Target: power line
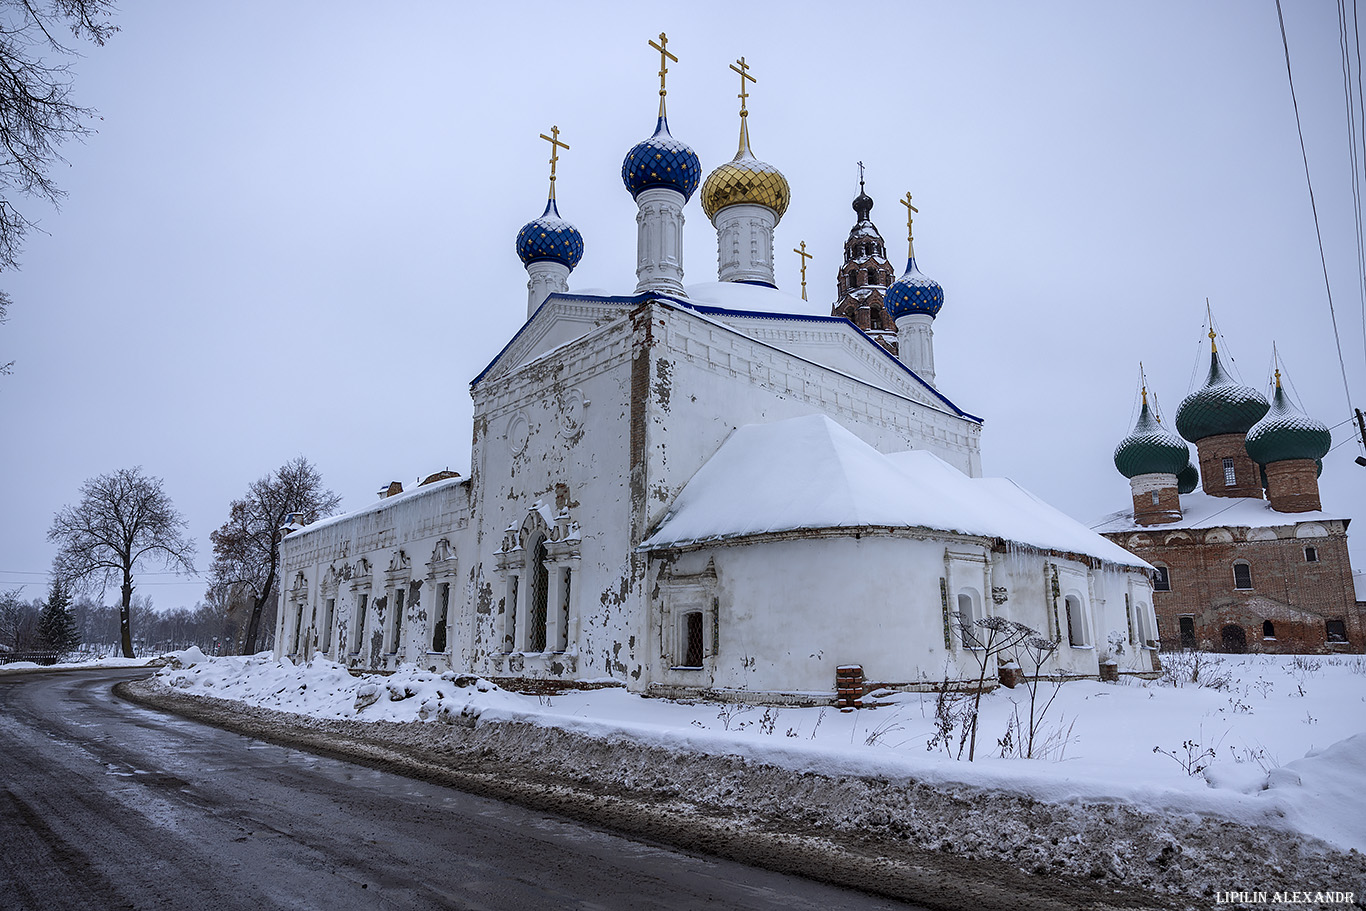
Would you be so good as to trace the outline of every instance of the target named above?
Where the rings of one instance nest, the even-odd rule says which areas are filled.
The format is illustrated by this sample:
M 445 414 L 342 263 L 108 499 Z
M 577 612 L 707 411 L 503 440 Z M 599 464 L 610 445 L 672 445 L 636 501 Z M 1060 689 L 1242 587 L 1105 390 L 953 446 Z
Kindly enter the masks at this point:
M 1287 38 L 1284 22 L 1281 0 L 1275 0 L 1283 46 L 1288 80 L 1301 148 L 1312 213 L 1319 248 L 1327 298 L 1348 408 L 1352 408 L 1352 402 L 1332 296 L 1322 236 L 1310 174 L 1307 153 L 1294 85 Z M 1366 442 L 1363 442 L 1363 451 L 1366 451 Z

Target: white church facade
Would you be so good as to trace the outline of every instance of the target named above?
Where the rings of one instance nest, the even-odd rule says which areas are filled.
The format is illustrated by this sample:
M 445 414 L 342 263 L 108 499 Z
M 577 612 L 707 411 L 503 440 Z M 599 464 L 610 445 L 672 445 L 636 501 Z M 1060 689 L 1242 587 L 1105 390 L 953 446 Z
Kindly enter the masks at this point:
M 807 314 L 805 301 L 777 290 L 773 278 L 773 232 L 790 198 L 786 178 L 750 152 L 742 98 L 740 147 L 735 159 L 716 168 L 701 187 L 702 208 L 718 231 L 718 282 L 684 284 L 682 253 L 683 210 L 702 182 L 698 157 L 668 132 L 662 88 L 657 132 L 627 153 L 621 176 L 638 204 L 638 266 L 635 289 L 618 296 L 573 293 L 567 279 L 584 251 L 581 236 L 556 210 L 553 179 L 545 213 L 521 229 L 517 247 L 529 273 L 527 322 L 472 383 L 474 426 L 469 478 L 441 475 L 351 513 L 297 527 L 282 541 L 282 588 L 275 652 L 299 661 L 321 654 L 352 667 L 387 669 L 405 663 L 501 678 L 613 679 L 641 693 L 788 700 L 833 699 L 837 666 L 861 665 L 867 679 L 899 686 L 978 676 L 977 657 L 958 629 L 958 617 L 1000 616 L 1027 624 L 1061 643 L 1049 665 L 1093 676 L 1107 656 L 1135 673 L 1156 667 L 1151 566 L 1008 482 L 980 477 L 980 418 L 960 409 L 934 385 L 932 325 L 944 292 L 909 259 L 907 270 L 882 296 L 897 329 L 899 356 L 844 317 Z

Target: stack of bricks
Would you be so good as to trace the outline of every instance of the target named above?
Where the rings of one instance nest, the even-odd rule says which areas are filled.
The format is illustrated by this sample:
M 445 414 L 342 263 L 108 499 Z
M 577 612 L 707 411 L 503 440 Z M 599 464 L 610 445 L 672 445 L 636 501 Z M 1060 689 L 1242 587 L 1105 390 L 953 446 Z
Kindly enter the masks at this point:
M 862 697 L 864 693 L 864 675 L 862 666 L 856 665 L 837 666 L 836 673 L 836 707 L 844 712 L 863 707 Z

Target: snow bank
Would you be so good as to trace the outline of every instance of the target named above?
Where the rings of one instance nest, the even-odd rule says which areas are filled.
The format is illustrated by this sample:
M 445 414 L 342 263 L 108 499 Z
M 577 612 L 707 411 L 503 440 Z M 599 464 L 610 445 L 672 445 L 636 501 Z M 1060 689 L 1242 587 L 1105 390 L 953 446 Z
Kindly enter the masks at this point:
M 998 690 L 983 698 L 977 761 L 969 764 L 934 742 L 935 694 L 884 694 L 881 708 L 845 714 L 832 709 L 746 706 L 643 698 L 618 687 L 535 696 L 512 693 L 477 677 L 405 668 L 389 676 L 354 676 L 334 662 L 318 658 L 298 666 L 264 656 L 208 659 L 180 653 L 181 666 L 161 669 L 159 679 L 175 689 L 324 719 L 462 724 L 513 723 L 561 730 L 605 742 L 629 742 L 673 753 L 731 756 L 793 772 L 919 782 L 947 790 L 983 788 L 1059 805 L 1105 803 L 1156 816 L 1204 815 L 1323 840 L 1340 849 L 1366 851 L 1366 736 L 1362 732 L 1366 685 L 1366 657 L 1206 656 L 1203 675 L 1219 688 L 1124 679 L 1117 685 L 1085 680 L 1063 685 L 1042 732 L 1054 735 L 1052 759 L 1002 758 L 999 743 L 1014 712 L 1028 711 L 1023 690 Z

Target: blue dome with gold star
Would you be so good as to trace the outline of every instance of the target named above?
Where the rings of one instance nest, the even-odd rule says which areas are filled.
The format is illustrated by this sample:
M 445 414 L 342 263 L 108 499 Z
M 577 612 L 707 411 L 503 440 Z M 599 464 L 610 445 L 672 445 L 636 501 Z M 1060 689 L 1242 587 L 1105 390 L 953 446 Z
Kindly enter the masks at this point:
M 672 137 L 668 129 L 666 116 L 661 115 L 658 119 L 655 133 L 649 138 L 635 145 L 624 158 L 622 169 L 622 181 L 634 198 L 646 189 L 661 187 L 675 190 L 683 195 L 685 203 L 697 189 L 701 179 L 699 158 L 688 145 Z
M 944 304 L 944 294 L 940 285 L 920 272 L 913 255 L 908 258 L 907 268 L 903 275 L 889 287 L 884 299 L 884 306 L 894 321 L 902 316 L 915 313 L 922 313 L 935 317 Z
M 517 253 L 525 265 L 541 261 L 559 262 L 572 270 L 581 259 L 584 251 L 584 241 L 579 231 L 559 215 L 554 198 L 548 200 L 544 214 L 523 226 L 517 235 L 516 244 Z

